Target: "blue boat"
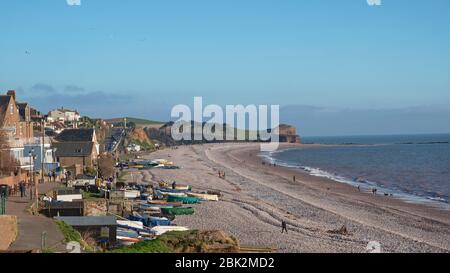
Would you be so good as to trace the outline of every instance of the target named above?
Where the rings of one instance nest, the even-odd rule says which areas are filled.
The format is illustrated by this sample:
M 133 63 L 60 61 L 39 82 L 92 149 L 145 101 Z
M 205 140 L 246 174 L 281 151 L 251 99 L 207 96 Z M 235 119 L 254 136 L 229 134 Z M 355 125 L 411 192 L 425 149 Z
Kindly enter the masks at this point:
M 139 216 L 131 215 L 127 218 L 130 220 L 135 221 L 141 221 L 144 225 L 145 226 L 149 227 L 158 226 L 169 226 L 171 225 L 171 221 L 166 218 L 157 217 L 145 216 Z

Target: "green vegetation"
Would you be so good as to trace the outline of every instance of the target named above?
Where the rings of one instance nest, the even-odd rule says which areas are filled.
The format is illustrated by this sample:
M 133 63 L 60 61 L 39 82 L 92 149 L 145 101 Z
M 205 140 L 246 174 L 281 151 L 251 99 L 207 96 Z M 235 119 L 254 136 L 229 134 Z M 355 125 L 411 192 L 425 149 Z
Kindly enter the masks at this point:
M 126 117 L 127 121 L 127 123 L 133 123 L 137 125 L 142 125 L 159 124 L 163 124 L 163 122 L 139 118 L 130 117 Z M 115 118 L 107 120 L 107 122 L 112 123 L 119 123 L 123 122 L 125 117 L 121 117 L 123 118 Z
M 81 234 L 77 231 L 71 226 L 62 221 L 55 221 L 57 225 L 63 234 L 66 243 L 67 242 L 75 241 L 77 242 L 81 242 L 82 240 Z
M 113 250 L 110 252 L 117 253 L 195 253 L 218 252 L 238 252 L 239 248 L 239 242 L 234 237 L 230 237 L 219 231 L 205 231 L 192 230 L 188 231 L 174 231 L 168 232 L 158 237 L 157 239 L 140 242 L 133 245 L 120 247 Z
M 92 176 L 96 176 L 97 175 L 97 171 L 96 168 L 92 167 L 86 167 L 84 171 L 84 174 Z
M 151 151 L 155 150 L 155 148 L 154 144 L 147 142 L 141 141 L 137 139 L 132 139 L 131 142 L 133 144 L 139 145 L 143 150 L 147 151 Z
M 125 171 L 123 171 L 119 174 L 118 181 L 118 182 L 122 182 L 122 183 L 126 182 L 125 176 L 129 173 Z
M 62 221 L 55 221 L 58 227 L 61 231 L 64 237 L 64 239 L 66 243 L 74 241 L 80 243 L 84 250 L 90 252 L 94 252 L 95 248 L 86 243 L 83 239 L 80 233 L 77 231 L 71 226 Z
M 199 232 L 194 230 L 195 231 L 174 231 L 166 233 L 154 240 L 145 241 L 129 246 L 125 246 L 114 250 L 111 252 L 118 253 L 176 253 L 189 248 L 198 247 L 202 245 L 201 241 L 194 239 L 196 237 L 195 235 Z
M 83 199 L 91 199 L 102 198 L 101 194 L 99 193 L 83 192 L 82 195 Z

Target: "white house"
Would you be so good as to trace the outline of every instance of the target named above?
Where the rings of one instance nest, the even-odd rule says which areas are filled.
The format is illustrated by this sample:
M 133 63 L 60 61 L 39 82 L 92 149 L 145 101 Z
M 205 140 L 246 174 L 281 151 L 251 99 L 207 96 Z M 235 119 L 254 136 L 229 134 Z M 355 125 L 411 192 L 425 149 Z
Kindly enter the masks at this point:
M 127 146 L 127 151 L 130 152 L 137 152 L 141 151 L 141 146 L 136 144 L 131 144 Z
M 79 113 L 75 110 L 66 109 L 62 106 L 61 108 L 53 110 L 48 113 L 48 118 L 47 118 L 49 122 L 57 121 L 66 122 L 78 122 L 81 117 Z

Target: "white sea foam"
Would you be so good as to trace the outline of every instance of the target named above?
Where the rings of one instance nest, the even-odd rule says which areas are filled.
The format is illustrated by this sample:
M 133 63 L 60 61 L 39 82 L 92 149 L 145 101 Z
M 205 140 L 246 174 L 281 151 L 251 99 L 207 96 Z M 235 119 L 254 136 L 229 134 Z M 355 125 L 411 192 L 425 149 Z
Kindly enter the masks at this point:
M 373 189 L 377 189 L 378 194 L 385 194 L 402 200 L 409 203 L 417 203 L 424 204 L 450 210 L 450 205 L 449 201 L 441 197 L 421 196 L 406 193 L 399 190 L 390 189 L 382 186 L 377 182 L 366 180 L 358 180 L 352 179 L 317 168 L 306 166 L 297 165 L 279 160 L 273 157 L 276 154 L 291 150 L 296 148 L 289 148 L 291 149 L 279 150 L 274 152 L 262 153 L 258 155 L 268 162 L 280 166 L 289 168 L 302 170 L 313 176 L 326 178 L 337 182 L 347 184 L 355 187 L 359 186 L 362 191 L 369 192 Z

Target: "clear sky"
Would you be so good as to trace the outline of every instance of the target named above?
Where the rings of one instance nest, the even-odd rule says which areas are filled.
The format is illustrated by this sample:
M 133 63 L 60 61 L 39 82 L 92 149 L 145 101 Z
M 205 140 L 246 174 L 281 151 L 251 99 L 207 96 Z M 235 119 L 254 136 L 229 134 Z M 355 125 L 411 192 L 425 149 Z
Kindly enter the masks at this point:
M 450 0 L 382 0 L 381 6 L 369 6 L 366 0 L 82 0 L 80 6 L 70 6 L 63 0 L 1 0 L 0 5 L 0 90 L 15 89 L 19 91 L 19 99 L 26 100 L 45 111 L 58 106 L 74 107 L 89 115 L 107 117 L 133 115 L 146 118 L 165 119 L 170 113 L 171 105 L 178 103 L 191 103 L 194 96 L 203 96 L 206 103 L 225 104 L 278 104 L 289 109 L 291 114 L 306 109 L 325 109 L 341 113 L 347 111 L 382 113 L 376 122 L 380 133 L 390 133 L 391 127 L 383 127 L 383 112 L 419 110 L 433 112 L 424 124 L 436 124 L 425 132 L 450 132 L 450 125 L 434 119 L 437 111 L 450 119 Z M 331 126 L 329 131 L 312 129 L 304 134 L 345 134 L 348 130 L 329 124 L 329 120 L 323 126 Z M 420 124 L 402 128 L 403 120 L 399 117 L 399 132 L 415 133 Z M 368 130 L 354 130 L 356 134 L 366 134 Z

